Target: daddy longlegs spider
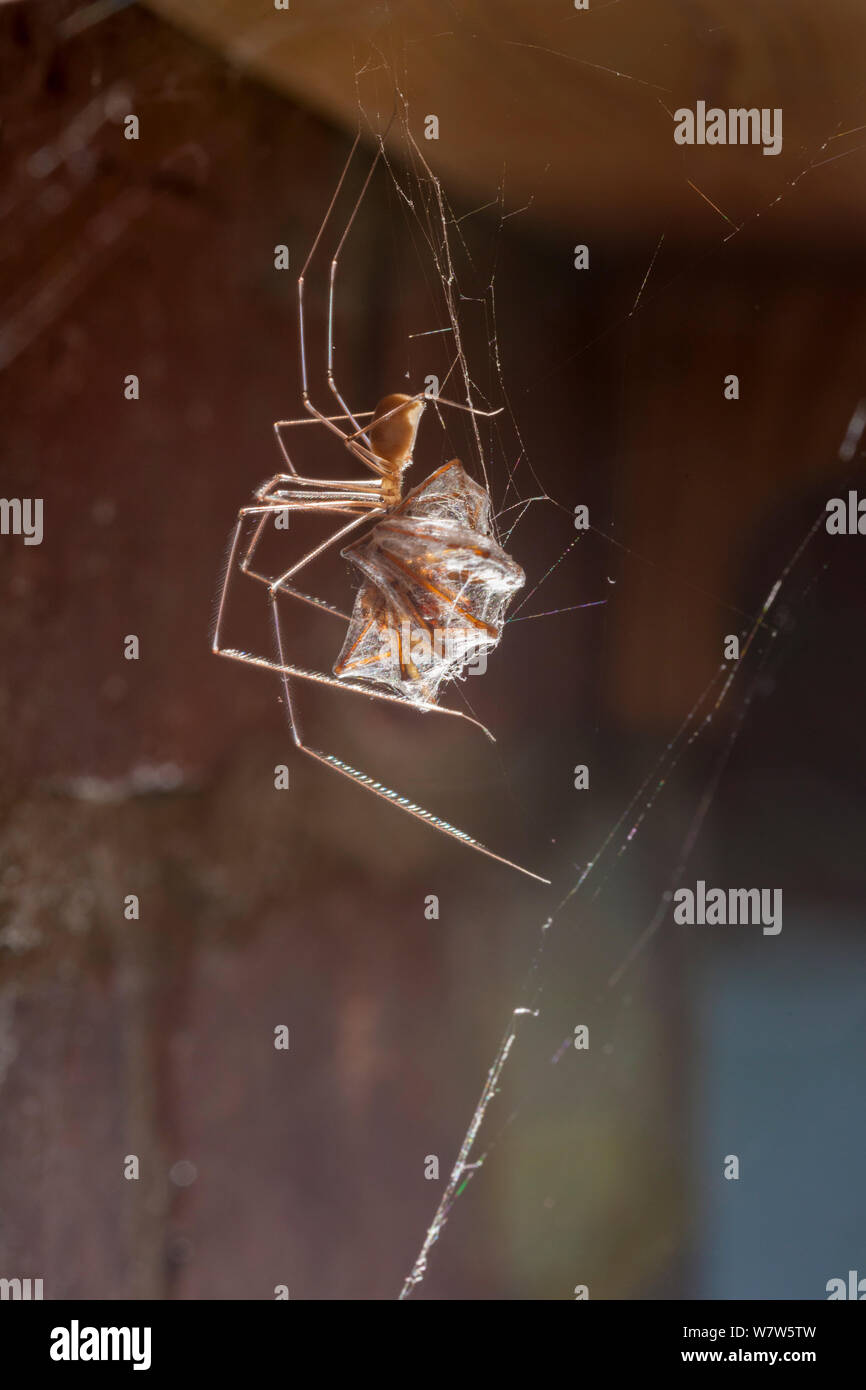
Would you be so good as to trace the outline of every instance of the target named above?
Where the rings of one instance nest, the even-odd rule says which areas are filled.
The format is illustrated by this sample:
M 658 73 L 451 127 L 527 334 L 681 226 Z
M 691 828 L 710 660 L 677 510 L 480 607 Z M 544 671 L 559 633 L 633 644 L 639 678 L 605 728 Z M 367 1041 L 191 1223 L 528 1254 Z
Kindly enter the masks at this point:
M 342 413 L 326 416 L 311 399 L 308 377 L 304 309 L 304 279 L 331 217 L 360 140 L 359 131 L 297 282 L 301 391 L 306 418 L 276 421 L 272 428 L 288 471 L 276 474 L 256 490 L 253 502 L 239 511 L 220 597 L 212 647 L 214 653 L 281 674 L 288 722 L 296 748 L 430 826 L 489 857 L 545 884 L 550 881 L 489 849 L 464 832 L 335 757 L 303 742 L 289 680 L 300 679 L 469 721 L 494 742 L 492 733 L 470 714 L 435 703 L 439 683 L 458 674 L 473 657 L 499 643 L 506 604 L 524 581 L 523 571 L 502 550 L 492 533 L 490 497 L 453 459 L 404 496 L 402 477 L 411 464 L 418 427 L 425 407 L 425 395 L 389 394 L 371 411 L 352 412 L 337 387 L 334 370 L 333 320 L 336 276 L 340 255 L 382 152 L 381 142 L 331 260 L 328 297 L 327 383 Z M 350 623 L 343 649 L 331 676 L 289 663 L 278 606 L 279 593 Z M 278 660 L 272 661 L 219 643 L 229 584 L 240 554 L 240 572 L 267 586 Z M 274 579 L 251 567 L 268 517 L 293 510 L 352 517 Z M 377 522 L 364 537 L 341 552 L 364 576 L 351 619 L 329 602 L 294 587 L 295 576 L 320 555 L 369 521 Z M 297 472 L 280 431 L 309 424 L 323 426 L 376 476 L 336 480 L 304 477 Z M 435 396 L 435 404 L 487 417 L 498 414 Z M 242 540 L 250 518 L 257 518 L 249 541 Z M 446 654 L 434 639 L 443 635 L 449 640 Z

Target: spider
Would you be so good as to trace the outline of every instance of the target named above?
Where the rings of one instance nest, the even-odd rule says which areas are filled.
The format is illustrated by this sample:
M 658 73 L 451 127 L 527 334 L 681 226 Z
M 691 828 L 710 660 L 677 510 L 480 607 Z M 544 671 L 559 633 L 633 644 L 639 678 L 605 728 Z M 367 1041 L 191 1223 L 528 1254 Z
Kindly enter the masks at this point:
M 339 257 L 382 152 L 381 142 L 331 261 L 328 298 L 327 383 L 342 413 L 325 416 L 311 399 L 308 380 L 304 308 L 304 279 L 332 214 L 361 137 L 359 131 L 297 282 L 301 391 L 306 418 L 274 422 L 275 437 L 288 471 L 277 473 L 255 491 L 253 501 L 239 510 L 220 597 L 212 646 L 214 654 L 280 672 L 289 726 L 296 748 L 426 824 L 489 857 L 545 884 L 550 881 L 485 847 L 474 838 L 334 756 L 304 743 L 292 698 L 290 680 L 305 680 L 469 721 L 493 741 L 493 734 L 470 715 L 437 703 L 438 687 L 499 642 L 507 603 L 524 583 L 525 575 L 494 537 L 490 498 L 454 458 L 404 494 L 404 475 L 410 467 L 426 395 L 386 395 L 372 411 L 351 412 L 336 384 L 333 357 L 334 294 Z M 277 600 L 280 593 L 349 622 L 346 637 L 331 674 L 302 668 L 288 661 Z M 219 643 L 228 587 L 235 569 L 267 586 L 278 660 L 271 661 Z M 268 517 L 294 510 L 351 517 L 275 578 L 260 573 L 251 566 Z M 331 481 L 298 474 L 280 431 L 309 423 L 323 426 L 374 475 Z M 375 522 L 365 535 L 340 552 L 362 575 L 351 619 L 327 601 L 295 587 L 295 576 L 321 554 L 370 521 Z M 498 415 L 435 396 L 436 403 L 477 416 Z M 252 518 L 252 536 L 244 539 Z

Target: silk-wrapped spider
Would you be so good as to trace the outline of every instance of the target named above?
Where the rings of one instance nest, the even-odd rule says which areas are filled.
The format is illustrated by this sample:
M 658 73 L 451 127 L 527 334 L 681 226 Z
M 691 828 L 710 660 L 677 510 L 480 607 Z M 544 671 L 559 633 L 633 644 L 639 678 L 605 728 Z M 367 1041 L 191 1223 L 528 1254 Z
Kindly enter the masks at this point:
M 327 383 L 341 413 L 326 416 L 311 399 L 308 380 L 304 300 L 304 280 L 332 214 L 358 143 L 357 138 L 297 282 L 301 388 L 305 419 L 275 422 L 274 431 L 286 468 L 256 490 L 253 501 L 239 511 L 218 609 L 212 649 L 216 654 L 280 672 L 290 729 L 296 748 L 435 829 L 492 858 L 544 883 L 549 881 L 490 850 L 469 835 L 330 754 L 304 743 L 292 699 L 291 682 L 304 680 L 469 721 L 494 736 L 468 713 L 438 704 L 439 687 L 500 642 L 506 608 L 524 581 L 523 571 L 500 546 L 495 536 L 490 498 L 454 458 L 406 492 L 403 478 L 412 463 L 417 432 L 426 404 L 426 395 L 386 395 L 372 411 L 352 412 L 337 387 L 334 371 L 333 325 L 335 286 L 339 257 L 379 157 L 377 153 L 331 260 L 328 298 Z M 277 603 L 279 594 L 347 620 L 334 605 L 295 586 L 296 576 L 315 559 L 366 524 L 367 531 L 339 552 L 360 573 L 360 582 L 345 638 L 331 675 L 292 663 Z M 266 585 L 276 642 L 275 662 L 221 644 L 220 636 L 229 583 L 236 570 Z M 265 524 L 276 514 L 298 511 L 350 518 L 275 577 L 260 573 L 253 565 Z M 368 470 L 368 475 L 341 480 L 305 477 L 296 470 L 281 431 L 308 423 L 323 427 Z M 481 416 L 498 414 L 437 397 L 435 404 Z

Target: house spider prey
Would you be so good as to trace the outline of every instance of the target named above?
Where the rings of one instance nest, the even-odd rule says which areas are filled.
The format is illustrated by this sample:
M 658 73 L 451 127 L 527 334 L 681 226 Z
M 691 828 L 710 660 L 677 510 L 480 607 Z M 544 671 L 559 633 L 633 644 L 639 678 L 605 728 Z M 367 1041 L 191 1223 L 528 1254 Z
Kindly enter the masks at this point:
M 440 685 L 461 675 L 466 665 L 499 644 L 507 605 L 524 583 L 524 573 L 496 541 L 490 498 L 454 458 L 405 492 L 404 476 L 411 467 L 417 432 L 425 407 L 425 395 L 387 394 L 372 411 L 351 412 L 336 384 L 333 363 L 334 292 L 339 255 L 382 151 L 377 152 L 331 262 L 328 309 L 327 382 L 341 413 L 326 416 L 311 399 L 308 381 L 304 310 L 304 279 L 335 205 L 359 140 L 358 136 L 297 282 L 301 388 L 305 419 L 275 422 L 273 429 L 287 469 L 270 478 L 239 511 L 219 603 L 212 648 L 215 653 L 280 673 L 291 735 L 298 750 L 440 832 L 493 859 L 545 884 L 550 881 L 490 850 L 469 835 L 329 753 L 312 748 L 303 741 L 292 698 L 292 682 L 302 680 L 469 721 L 491 735 L 473 716 L 437 703 Z M 345 637 L 331 674 L 295 666 L 278 609 L 278 594 L 347 620 L 333 605 L 294 586 L 297 577 L 307 564 L 363 527 L 368 528 L 339 552 L 358 573 L 359 585 Z M 221 645 L 220 636 L 229 585 L 236 571 L 266 585 L 276 643 L 276 661 Z M 339 520 L 332 533 L 274 578 L 253 569 L 254 555 L 270 515 L 295 511 L 328 514 Z M 326 429 L 367 471 L 363 476 L 337 480 L 305 477 L 296 470 L 281 431 L 307 423 Z M 498 414 L 438 398 L 437 404 L 479 415 Z

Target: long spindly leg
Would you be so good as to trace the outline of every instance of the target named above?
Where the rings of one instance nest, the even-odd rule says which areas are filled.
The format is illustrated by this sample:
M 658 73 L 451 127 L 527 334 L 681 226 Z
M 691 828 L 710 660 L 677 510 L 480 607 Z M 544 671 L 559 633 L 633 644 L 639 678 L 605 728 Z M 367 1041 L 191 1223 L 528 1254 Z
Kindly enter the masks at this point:
M 322 422 L 315 416 L 308 416 L 298 419 L 274 421 L 273 426 L 275 438 L 278 446 L 293 479 L 299 476 L 281 434 L 281 429 L 303 425 L 318 425 Z M 326 423 L 331 424 L 339 420 L 351 420 L 356 425 L 359 418 L 373 415 L 374 411 L 358 412 L 358 417 L 342 416 L 333 416 L 323 417 Z M 380 484 L 378 478 L 354 480 L 356 486 L 377 488 Z M 342 441 L 346 443 L 346 437 L 343 431 L 339 431 Z M 328 480 L 320 480 L 329 484 Z M 281 475 L 284 479 L 288 475 Z
M 375 513 L 369 511 L 334 533 L 318 546 L 313 548 L 282 575 L 270 583 L 269 587 L 272 598 L 277 591 L 281 591 L 293 597 L 299 597 L 312 604 L 337 612 L 325 601 L 316 599 L 302 593 L 293 586 L 289 586 L 286 581 L 294 576 L 327 548 Z M 447 706 L 442 706 L 434 702 L 426 702 L 421 708 L 428 709 L 465 719 L 482 730 L 491 741 L 496 742 L 493 734 L 473 716 Z M 357 693 L 369 694 L 373 693 L 366 687 L 358 685 L 351 685 L 343 679 L 338 681 L 323 676 L 322 679 L 343 689 L 354 689 Z M 375 691 L 376 698 L 387 698 L 414 708 L 420 707 L 415 702 L 405 697 Z M 467 614 L 474 625 L 483 627 L 492 632 L 488 624 L 483 623 Z M 305 504 L 309 509 L 318 510 L 318 506 L 311 501 Z M 333 510 L 330 497 L 322 504 Z M 312 673 L 303 673 L 304 678 L 313 679 Z M 433 592 L 438 592 L 425 581 L 425 585 Z M 453 596 L 459 611 L 463 611 L 456 603 L 456 596 Z M 248 508 L 247 511 L 254 511 L 256 508 Z
M 263 504 L 241 509 L 232 540 L 219 602 L 212 644 L 213 653 L 244 663 L 319 684 L 328 685 L 342 691 L 349 691 L 367 697 L 466 720 L 470 724 L 478 728 L 494 743 L 495 738 L 491 731 L 477 719 L 461 711 L 433 703 L 420 705 L 403 696 L 336 678 L 323 673 L 294 666 L 289 666 L 233 648 L 221 646 L 220 638 L 224 612 L 230 579 L 236 565 L 243 527 L 246 516 L 283 510 L 285 503 L 267 505 Z M 312 560 L 316 551 L 310 551 L 295 568 L 299 569 Z M 271 580 L 269 584 L 272 600 L 279 589 Z M 298 597 L 291 589 L 285 589 L 289 597 Z M 324 600 L 314 601 L 316 606 L 326 606 Z M 366 519 L 366 515 L 357 521 Z
M 219 601 L 213 636 L 212 649 L 215 654 L 231 656 L 235 659 L 247 659 L 259 665 L 261 660 L 220 646 L 220 636 L 228 589 L 236 565 L 240 572 L 267 584 L 270 589 L 276 581 L 250 570 L 251 561 L 268 518 L 292 509 L 337 511 L 337 505 L 328 497 L 328 506 L 319 508 L 308 502 L 299 503 L 277 499 L 242 508 L 239 513 L 232 539 Z M 285 587 L 285 591 L 302 601 L 347 620 L 346 616 L 325 600 Z M 245 549 L 241 548 L 242 534 L 248 516 L 259 516 L 254 532 Z M 353 506 L 350 513 L 356 518 L 351 525 L 358 525 L 369 516 L 365 498 L 364 511 L 357 516 L 359 508 Z M 344 513 L 350 509 L 344 504 L 338 509 Z M 310 560 L 313 555 L 309 554 L 303 560 Z M 238 565 L 239 550 L 242 557 Z M 338 535 L 348 528 L 341 528 Z
M 304 291 L 307 272 L 332 215 L 360 141 L 360 129 L 353 143 L 330 202 L 300 273 L 297 284 L 302 403 L 309 416 L 335 434 L 354 455 L 380 477 L 388 472 L 387 462 L 376 453 L 367 427 L 361 425 L 337 387 L 334 369 L 334 309 L 336 278 L 341 253 L 358 213 L 379 160 L 385 151 L 381 138 L 359 193 L 339 240 L 330 265 L 327 328 L 327 385 L 345 413 L 344 417 L 325 415 L 312 400 L 309 385 L 306 345 L 306 329 L 304 305 Z M 493 416 L 500 412 L 480 410 L 469 403 L 463 404 L 437 397 L 440 404 L 466 411 L 473 416 Z M 295 472 L 279 432 L 279 426 L 275 425 L 277 439 L 290 471 Z M 353 433 L 341 428 L 337 421 L 345 417 L 354 427 Z
M 495 736 L 478 720 L 462 711 L 435 704 L 421 704 L 402 696 L 356 683 L 331 677 L 322 672 L 312 671 L 292 665 L 287 665 L 232 648 L 223 647 L 215 643 L 213 653 L 281 675 L 332 687 L 340 691 L 353 693 L 407 707 L 413 710 L 445 715 L 462 719 L 477 728 L 495 743 Z
M 327 422 L 347 421 L 357 419 L 369 418 L 376 414 L 374 410 L 355 411 L 351 414 L 344 413 L 324 417 Z M 281 420 L 274 422 L 274 427 L 305 426 L 311 426 L 317 423 L 316 419 L 307 416 L 286 420 Z
M 304 305 L 305 277 L 333 211 L 360 140 L 360 130 L 354 141 L 331 200 L 297 281 L 302 403 L 305 410 L 320 423 L 342 440 L 343 444 L 375 473 L 382 477 L 388 471 L 384 461 L 379 459 L 355 416 L 351 415 L 342 399 L 338 397 L 357 433 L 367 441 L 365 445 L 359 444 L 356 438 L 349 440 L 345 431 L 339 427 L 335 420 L 323 414 L 311 399 L 308 376 Z M 358 200 L 340 242 L 341 246 L 354 218 L 381 153 L 379 149 L 373 160 Z M 329 386 L 331 385 L 332 341 L 332 324 L 329 312 L 328 333 L 328 360 Z M 331 280 L 333 284 L 334 269 L 332 264 Z M 333 299 L 331 291 L 331 307 Z
M 428 396 L 426 392 L 419 392 L 376 418 L 375 424 L 380 425 L 384 423 L 397 413 L 405 410 L 407 405 L 416 402 L 428 402 L 434 406 L 441 405 L 456 409 L 477 417 L 486 418 L 492 418 L 504 412 L 504 407 L 498 407 L 491 410 L 483 410 L 473 406 L 457 402 L 438 396 Z M 346 437 L 350 442 L 357 439 L 363 432 L 359 429 L 354 433 Z M 279 423 L 287 425 L 298 423 L 308 423 L 304 421 L 286 421 Z M 348 417 L 332 417 L 336 418 L 350 418 Z
M 333 494 L 314 498 L 308 493 L 297 493 L 289 499 L 267 499 L 256 505 L 242 508 L 239 514 L 221 595 L 214 642 L 218 642 L 219 630 L 230 576 L 235 565 L 241 534 L 246 516 L 260 515 L 250 540 L 242 552 L 239 566 L 240 572 L 259 582 L 266 584 L 271 591 L 278 588 L 298 600 L 348 622 L 350 618 L 328 601 L 306 593 L 285 582 L 289 574 L 275 578 L 264 575 L 250 568 L 268 518 L 290 510 L 311 510 L 352 515 L 354 520 L 331 535 L 326 541 L 303 557 L 298 568 L 302 567 L 343 535 L 382 509 L 372 499 L 356 497 L 350 501 Z M 356 514 L 362 508 L 361 516 Z
M 398 412 L 405 409 L 406 404 L 416 401 L 428 401 L 434 405 L 439 404 L 482 418 L 492 418 L 503 413 L 505 408 L 501 406 L 487 410 L 439 396 L 430 396 L 426 391 L 417 393 L 390 411 L 378 417 L 378 423 L 382 423 Z M 281 449 L 285 452 L 279 434 L 280 429 L 344 421 L 349 421 L 356 424 L 358 420 L 371 417 L 376 413 L 372 409 L 328 416 L 308 416 L 273 422 L 273 427 Z M 358 429 L 355 433 L 348 435 L 349 440 L 357 437 L 364 432 Z M 291 470 L 295 473 L 293 464 L 288 460 Z
M 383 459 L 359 440 L 369 441 L 367 430 L 358 423 L 359 419 L 373 415 L 373 410 L 325 417 L 310 401 L 305 400 L 305 406 L 310 412 L 309 416 L 298 419 L 276 421 L 273 425 L 276 441 L 293 479 L 298 476 L 281 434 L 281 429 L 303 425 L 324 424 L 340 437 L 345 447 L 380 477 L 386 472 Z M 502 413 L 505 407 L 485 410 L 438 396 L 428 397 L 425 392 L 421 392 L 376 418 L 380 426 L 412 402 L 429 400 L 433 405 L 440 405 L 462 411 L 474 417 L 492 418 Z M 355 425 L 355 430 L 347 434 L 335 422 L 346 420 Z M 374 478 L 369 485 L 374 487 L 378 485 Z M 346 403 L 339 397 L 341 405 Z
M 325 491 L 329 490 L 360 493 L 378 498 L 382 486 L 378 479 L 363 479 L 337 480 L 305 477 L 294 471 L 288 474 L 280 473 L 274 475 L 257 489 L 254 495 L 259 500 L 267 500 L 275 488 L 282 486 L 317 488 Z
M 304 567 L 331 546 L 339 541 L 370 517 L 382 514 L 383 508 L 376 507 L 364 513 L 346 525 L 340 528 L 324 541 L 312 549 L 274 581 L 271 586 L 271 593 L 274 593 Z
M 267 498 L 267 490 L 279 480 L 296 484 L 313 483 L 295 476 L 277 475 L 268 484 L 258 490 L 257 496 L 269 505 L 260 518 L 240 562 L 241 572 L 266 585 L 273 592 L 277 589 L 299 600 L 349 622 L 351 618 L 328 601 L 306 593 L 286 583 L 295 571 L 301 568 L 361 523 L 382 510 L 374 498 L 355 498 L 355 503 L 364 507 L 363 513 L 347 525 L 337 530 L 320 545 L 306 554 L 298 564 L 280 576 L 269 577 L 251 568 L 253 558 L 272 508 L 277 513 L 294 509 L 339 512 L 350 510 L 338 505 L 340 499 L 326 494 L 320 499 L 310 500 L 310 493 L 296 493 L 287 500 Z M 350 487 L 349 482 L 339 486 Z
M 286 664 L 284 648 L 276 596 L 272 596 L 272 613 L 278 651 L 282 670 L 286 711 L 294 743 L 298 749 L 322 764 L 336 771 L 425 824 L 490 858 L 544 884 L 549 884 L 549 880 L 494 852 L 466 833 L 334 756 L 315 749 L 304 743 L 293 707 L 289 678 L 292 668 Z
M 269 516 L 265 513 L 260 517 L 250 540 L 242 554 L 239 567 L 241 573 L 271 588 L 275 581 L 275 577 L 264 574 L 252 567 L 253 559 Z M 351 620 L 348 615 L 328 601 L 283 583 L 281 591 L 304 603 L 338 618 L 347 623 Z
M 369 449 L 373 450 L 372 440 L 367 432 L 359 424 L 337 387 L 334 370 L 334 329 L 333 325 L 336 277 L 339 259 L 344 245 L 354 222 L 371 180 L 381 154 L 381 146 L 374 157 L 355 204 L 341 236 L 331 262 L 329 281 L 327 378 L 329 388 L 340 406 L 347 412 L 359 435 Z

